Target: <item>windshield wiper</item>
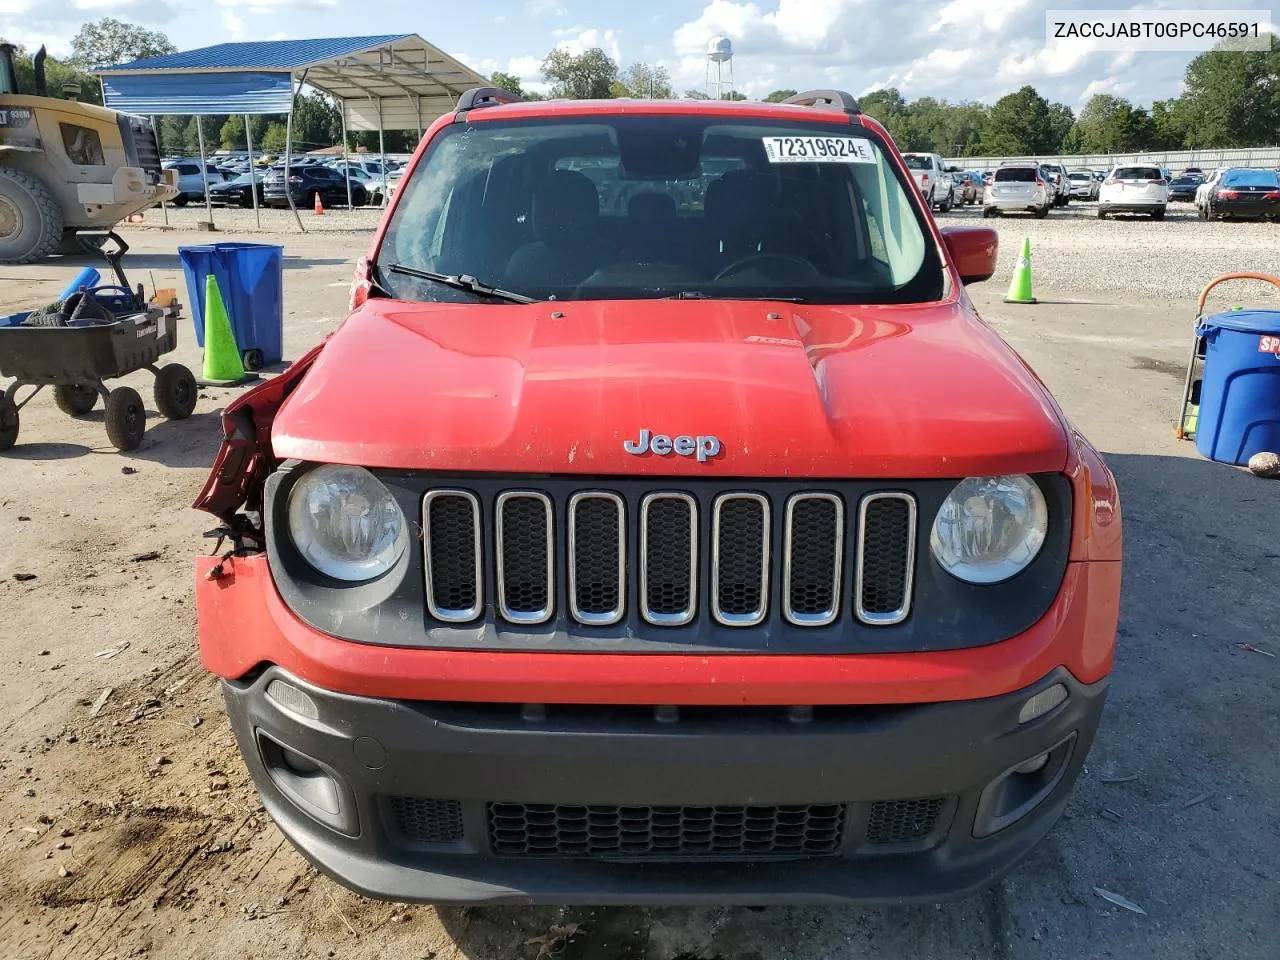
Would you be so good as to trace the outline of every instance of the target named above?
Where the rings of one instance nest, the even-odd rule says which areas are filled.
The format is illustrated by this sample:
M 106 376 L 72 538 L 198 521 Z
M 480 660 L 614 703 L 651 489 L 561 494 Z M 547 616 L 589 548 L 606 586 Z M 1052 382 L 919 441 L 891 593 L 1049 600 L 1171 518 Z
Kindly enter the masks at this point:
M 525 304 L 538 302 L 533 298 L 487 285 L 470 275 L 449 275 L 428 271 L 394 263 L 386 267 L 387 271 L 393 273 L 433 282 L 487 298 Z

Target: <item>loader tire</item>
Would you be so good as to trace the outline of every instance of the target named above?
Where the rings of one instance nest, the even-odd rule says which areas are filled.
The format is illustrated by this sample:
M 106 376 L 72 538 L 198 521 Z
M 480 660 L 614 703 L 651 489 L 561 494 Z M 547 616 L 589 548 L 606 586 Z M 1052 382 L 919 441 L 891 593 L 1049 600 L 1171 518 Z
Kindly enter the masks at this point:
M 45 258 L 56 249 L 63 236 L 62 214 L 56 200 L 38 179 L 22 171 L 0 167 L 0 264 L 26 264 Z

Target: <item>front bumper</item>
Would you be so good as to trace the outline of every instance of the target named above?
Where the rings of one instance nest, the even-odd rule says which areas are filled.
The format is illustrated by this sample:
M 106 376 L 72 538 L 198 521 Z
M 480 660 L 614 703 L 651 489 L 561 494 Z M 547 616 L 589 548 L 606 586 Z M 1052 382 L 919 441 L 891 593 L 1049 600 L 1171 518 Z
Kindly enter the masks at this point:
M 267 809 L 285 834 L 318 868 L 361 893 L 378 898 L 435 903 L 647 904 L 896 903 L 957 895 L 988 884 L 1024 856 L 1056 821 L 1095 735 L 1108 681 L 1082 684 L 1060 667 L 1024 690 L 980 700 L 806 710 L 786 707 L 647 709 L 577 706 L 551 707 L 378 699 L 326 692 L 270 666 L 249 678 L 222 684 L 227 708 L 240 747 Z M 769 841 L 739 826 L 743 817 L 773 818 L 773 831 L 800 830 L 801 806 L 819 817 L 820 855 L 774 856 L 742 852 L 741 846 Z M 661 836 L 665 823 L 680 836 L 681 854 L 610 854 L 609 839 Z M 1035 720 L 1019 725 L 1017 715 L 1029 696 L 1059 683 L 1068 699 Z M 700 852 L 699 822 L 735 853 Z M 1048 750 L 1049 761 L 1033 774 L 1010 773 L 1013 767 Z M 584 856 L 582 843 L 606 845 Z

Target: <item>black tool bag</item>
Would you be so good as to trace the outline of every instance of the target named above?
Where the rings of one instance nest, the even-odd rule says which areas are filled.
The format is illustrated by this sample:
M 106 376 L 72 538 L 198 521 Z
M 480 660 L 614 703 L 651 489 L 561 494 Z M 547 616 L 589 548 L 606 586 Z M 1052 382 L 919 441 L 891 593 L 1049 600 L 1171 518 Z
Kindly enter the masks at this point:
M 115 315 L 95 299 L 93 295 L 84 291 L 78 291 L 63 300 L 47 305 L 32 312 L 24 322 L 23 326 L 68 327 L 77 327 L 113 323 L 116 319 Z

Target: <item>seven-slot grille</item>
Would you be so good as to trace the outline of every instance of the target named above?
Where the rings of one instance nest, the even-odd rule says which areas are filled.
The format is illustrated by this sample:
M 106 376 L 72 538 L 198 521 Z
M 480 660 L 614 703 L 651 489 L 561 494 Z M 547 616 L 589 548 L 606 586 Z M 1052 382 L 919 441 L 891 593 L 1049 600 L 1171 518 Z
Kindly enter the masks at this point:
M 644 622 L 665 628 L 691 623 L 703 605 L 717 623 L 732 628 L 756 626 L 769 618 L 770 597 L 776 593 L 784 620 L 799 627 L 822 627 L 850 614 L 865 625 L 892 625 L 910 614 L 917 519 L 915 498 L 900 492 L 871 492 L 849 507 L 835 493 L 803 492 L 780 499 L 782 561 L 775 566 L 773 554 L 774 506 L 767 495 L 748 491 L 724 492 L 704 502 L 683 491 L 653 491 L 637 499 L 633 517 L 623 496 L 604 490 L 577 491 L 561 506 L 543 491 L 512 490 L 499 493 L 490 505 L 464 489 L 429 491 L 422 504 L 427 600 L 430 615 L 445 623 L 468 623 L 482 616 L 488 570 L 496 580 L 490 591 L 499 616 L 512 624 L 539 625 L 555 617 L 559 580 L 567 577 L 567 617 L 586 626 L 607 626 L 625 620 L 631 604 Z M 845 582 L 846 549 L 852 554 L 853 583 Z M 634 573 L 636 595 L 629 598 L 629 570 Z

